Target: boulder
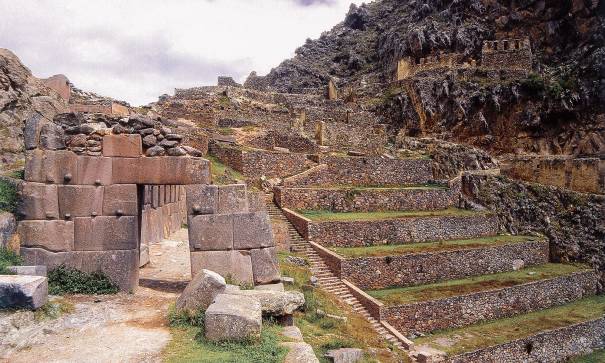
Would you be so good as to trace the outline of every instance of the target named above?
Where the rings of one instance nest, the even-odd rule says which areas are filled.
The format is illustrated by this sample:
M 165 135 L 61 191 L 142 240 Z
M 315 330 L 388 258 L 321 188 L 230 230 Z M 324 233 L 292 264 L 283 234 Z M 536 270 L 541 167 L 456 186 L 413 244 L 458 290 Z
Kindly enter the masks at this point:
M 262 285 L 255 286 L 254 290 L 264 290 L 277 291 L 281 291 L 281 292 L 285 291 L 283 283 L 279 282 L 281 283 L 277 283 Z
M 15 308 L 37 309 L 45 304 L 48 299 L 48 283 L 46 277 L 36 276 L 4 275 L 0 275 L 0 309 Z
M 289 349 L 289 351 L 284 359 L 284 363 L 319 363 L 319 361 L 315 355 L 313 349 L 309 344 L 302 342 L 286 342 L 281 344 Z
M 290 315 L 305 303 L 305 299 L 303 293 L 296 291 L 290 291 L 256 290 L 240 290 L 238 291 L 230 291 L 226 294 L 252 298 L 260 302 L 263 314 L 271 316 L 281 316 Z
M 178 298 L 176 304 L 176 308 L 179 310 L 183 309 L 191 311 L 198 310 L 206 310 L 210 305 L 216 296 L 224 292 L 226 288 L 226 283 L 223 277 L 215 272 L 209 270 L 203 269 L 192 279 L 183 292 Z
M 205 313 L 205 335 L 208 340 L 216 342 L 225 341 L 243 341 L 260 338 L 262 319 L 261 304 L 255 298 L 240 295 L 218 294 Z
M 282 331 L 282 335 L 291 340 L 297 342 L 301 342 L 303 341 L 303 337 L 301 332 L 299 328 L 295 326 L 286 326 Z
M 363 350 L 358 348 L 339 348 L 341 349 L 330 350 L 324 355 L 333 362 L 336 363 L 354 363 L 360 361 L 363 357 Z

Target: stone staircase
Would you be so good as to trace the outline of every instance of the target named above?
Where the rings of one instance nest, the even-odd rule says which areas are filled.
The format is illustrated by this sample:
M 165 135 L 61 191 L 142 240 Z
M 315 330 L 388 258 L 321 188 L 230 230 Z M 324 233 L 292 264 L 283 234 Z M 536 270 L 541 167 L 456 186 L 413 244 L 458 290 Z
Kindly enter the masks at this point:
M 281 210 L 273 201 L 273 194 L 269 193 L 265 196 L 267 211 L 270 217 L 281 221 L 287 223 L 290 251 L 305 254 L 310 264 L 310 270 L 317 279 L 319 286 L 327 292 L 333 295 L 343 302 L 351 306 L 352 310 L 364 317 L 370 323 L 372 327 L 379 335 L 399 349 L 405 349 L 406 347 L 402 341 L 388 330 L 377 320 L 373 318 L 365 307 L 360 303 L 356 297 L 352 295 L 348 287 L 337 277 L 333 274 L 323 261 L 321 257 L 299 233 L 283 214 Z

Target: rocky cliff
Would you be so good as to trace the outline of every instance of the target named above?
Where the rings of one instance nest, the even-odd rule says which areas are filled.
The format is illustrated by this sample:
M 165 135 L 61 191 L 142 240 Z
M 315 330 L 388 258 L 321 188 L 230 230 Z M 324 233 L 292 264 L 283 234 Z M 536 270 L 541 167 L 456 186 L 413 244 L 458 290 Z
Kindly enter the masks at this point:
M 443 138 L 470 143 L 497 153 L 522 152 L 552 154 L 592 155 L 605 153 L 605 26 L 603 21 L 605 2 L 595 0 L 571 0 L 555 1 L 533 0 L 380 0 L 358 7 L 352 6 L 344 21 L 315 40 L 309 40 L 297 50 L 294 58 L 285 61 L 267 75 L 265 81 L 268 86 L 283 92 L 298 92 L 304 88 L 325 87 L 329 78 L 341 85 L 354 84 L 362 87 L 379 82 L 383 91 L 373 102 L 386 122 L 391 123 L 393 133 L 401 132 L 407 135 L 437 135 Z M 529 39 L 531 58 L 527 67 L 510 72 L 511 65 L 505 61 L 495 67 L 486 67 L 487 59 L 482 59 L 485 41 Z M 401 82 L 395 82 L 398 60 L 408 58 L 414 67 L 425 61 L 431 62 L 445 57 L 455 60 L 461 67 L 437 67 L 414 74 Z M 516 61 L 514 53 L 508 60 L 512 63 Z
M 9 170 L 18 169 L 23 167 L 24 156 L 23 127 L 26 120 L 32 117 L 37 117 L 51 121 L 56 114 L 67 111 L 67 104 L 56 92 L 47 87 L 38 79 L 34 77 L 29 69 L 24 66 L 16 56 L 8 50 L 0 48 L 0 173 Z

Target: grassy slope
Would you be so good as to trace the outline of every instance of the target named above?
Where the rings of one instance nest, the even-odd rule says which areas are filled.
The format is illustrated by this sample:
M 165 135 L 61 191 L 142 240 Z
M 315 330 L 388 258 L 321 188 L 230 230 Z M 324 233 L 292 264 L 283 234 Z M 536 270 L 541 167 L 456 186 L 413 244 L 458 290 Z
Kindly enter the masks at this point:
M 600 363 L 605 362 L 605 349 L 601 349 L 603 350 L 598 350 L 588 355 L 580 357 L 574 359 L 569 363 Z
M 243 175 L 237 171 L 226 165 L 222 163 L 219 159 L 214 156 L 208 155 L 203 157 L 211 162 L 211 174 L 212 180 L 214 184 L 228 184 L 232 182 L 232 180 L 243 180 L 245 179 Z M 225 181 L 225 183 L 222 182 Z
M 523 338 L 536 334 L 542 331 L 554 329 L 603 317 L 605 313 L 605 295 L 600 295 L 557 307 L 543 310 L 505 319 L 491 321 L 466 327 L 439 332 L 415 340 L 416 345 L 428 345 L 452 355 L 458 354 L 489 346 L 502 344 L 512 340 Z
M 513 286 L 539 280 L 552 278 L 583 270 L 586 268 L 584 267 L 567 264 L 554 264 L 550 263 L 544 265 L 526 268 L 518 271 L 499 273 L 457 280 L 453 280 L 437 283 L 425 285 L 402 288 L 395 288 L 367 291 L 370 295 L 378 299 L 388 305 L 397 305 L 461 295 L 481 291 Z
M 0 179 L 0 212 L 6 211 L 13 213 L 16 211 L 17 203 L 17 189 L 15 185 L 5 180 Z
M 376 356 L 365 356 L 363 362 L 409 362 L 407 357 L 400 353 L 394 356 L 387 351 L 389 347 L 386 342 L 379 338 L 365 319 L 352 311 L 350 307 L 337 301 L 325 292 L 307 285 L 311 274 L 307 268 L 293 265 L 285 262 L 286 254 L 279 254 L 280 264 L 283 276 L 289 276 L 295 279 L 295 285 L 288 285 L 286 289 L 301 290 L 305 293 L 306 302 L 304 311 L 295 313 L 295 325 L 300 328 L 306 342 L 311 345 L 321 362 L 328 362 L 324 355 L 328 350 L 343 347 L 369 348 L 379 348 Z M 326 313 L 346 317 L 347 322 L 316 314 L 318 308 Z
M 391 219 L 411 217 L 442 216 L 461 216 L 484 215 L 485 213 L 461 209 L 451 208 L 447 208 L 449 209 L 430 211 L 395 211 L 373 212 L 334 212 L 321 210 L 309 211 L 299 211 L 299 213 L 314 221 L 365 221 Z
M 502 236 L 483 237 L 472 239 L 454 240 L 395 245 L 384 245 L 361 247 L 335 247 L 330 249 L 346 258 L 369 257 L 377 257 L 407 254 L 425 252 L 431 252 L 488 246 L 492 246 L 522 242 L 534 239 L 538 237 L 522 236 Z

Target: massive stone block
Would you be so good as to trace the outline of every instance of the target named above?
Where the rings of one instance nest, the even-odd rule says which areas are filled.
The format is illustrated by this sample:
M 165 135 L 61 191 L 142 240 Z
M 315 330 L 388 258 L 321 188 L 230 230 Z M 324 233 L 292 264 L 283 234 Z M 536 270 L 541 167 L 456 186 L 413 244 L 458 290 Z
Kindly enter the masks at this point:
M 233 237 L 233 248 L 238 249 L 252 249 L 264 247 L 273 247 L 274 245 L 270 219 L 266 212 L 255 212 L 253 213 L 233 214 L 233 221 L 234 228 Z
M 137 186 L 134 184 L 113 184 L 105 187 L 103 206 L 103 215 L 123 215 L 134 216 L 138 215 L 138 201 Z
M 45 151 L 37 149 L 26 153 L 25 180 L 35 182 L 61 184 L 75 184 L 77 172 L 77 158 L 76 154 L 68 150 L 56 151 Z
M 75 184 L 93 185 L 107 185 L 112 184 L 112 158 L 104 157 L 78 156 L 77 161 L 77 174 Z
M 202 250 L 206 251 L 217 250 L 228 250 L 233 249 L 233 238 L 234 234 L 233 215 L 198 215 L 189 217 L 189 241 L 191 250 Z
M 215 272 L 208 270 L 202 270 L 192 279 L 183 292 L 178 298 L 176 304 L 176 308 L 179 310 L 185 309 L 189 311 L 206 310 L 210 305 L 216 296 L 224 292 L 226 288 L 226 283 L 223 277 Z
M 208 340 L 213 341 L 242 341 L 259 338 L 261 329 L 262 321 L 261 305 L 258 301 L 250 297 L 239 296 L 223 294 L 219 294 L 205 312 L 205 335 Z
M 250 251 L 255 285 L 256 284 L 267 284 L 280 281 L 280 275 L 278 262 L 275 247 L 270 248 L 258 249 Z
M 75 185 L 64 185 L 58 187 L 59 210 L 61 218 L 65 218 L 99 216 L 103 214 L 103 187 Z
M 192 184 L 210 184 L 209 163 L 207 160 L 201 158 L 183 157 L 155 157 L 125 158 L 117 157 L 113 159 L 113 182 L 117 184 L 152 184 L 156 185 L 177 184 L 181 185 Z
M 248 210 L 248 201 L 246 193 L 246 184 L 236 184 L 234 185 L 225 185 L 219 187 L 218 198 L 217 213 L 226 214 L 230 213 L 247 212 Z
M 118 285 L 121 291 L 134 291 L 138 285 L 139 268 L 138 270 L 139 253 L 138 249 L 130 250 L 100 251 L 83 251 L 61 252 L 56 253 L 38 248 L 21 248 L 21 254 L 26 264 L 39 265 L 45 265 L 50 271 L 62 265 L 89 273 L 96 272 L 100 272 L 107 276 L 111 281 Z
M 46 277 L 36 276 L 4 275 L 0 275 L 0 309 L 15 308 L 36 309 L 44 305 L 48 300 L 48 283 Z
M 186 194 L 187 213 L 190 215 L 199 214 L 213 214 L 217 213 L 218 201 L 218 185 L 210 185 L 196 184 L 194 185 L 189 185 L 185 186 Z
M 125 250 L 137 249 L 138 245 L 138 226 L 137 217 L 133 216 L 112 217 L 108 216 L 102 216 L 93 218 L 81 217 L 74 219 L 75 229 L 74 250 L 81 251 Z
M 58 189 L 57 185 L 50 185 L 38 183 L 33 183 L 27 182 L 22 184 L 21 189 L 21 202 L 19 205 L 19 212 L 25 219 L 32 220 L 36 220 L 55 219 L 59 218 Z
M 243 251 L 231 250 L 229 251 L 207 251 L 191 252 L 191 267 L 193 276 L 203 269 L 214 271 L 226 278 L 228 277 L 240 283 L 253 284 L 253 275 L 251 259 L 248 251 Z
M 18 230 L 21 240 L 21 246 L 28 247 L 41 247 L 51 251 L 70 251 L 74 249 L 74 223 L 70 221 L 56 220 L 46 221 L 40 220 L 38 221 L 23 221 L 19 223 Z
M 103 156 L 118 157 L 131 157 L 135 158 L 142 155 L 142 140 L 140 135 L 136 134 L 123 134 L 121 135 L 107 135 L 103 137 Z

